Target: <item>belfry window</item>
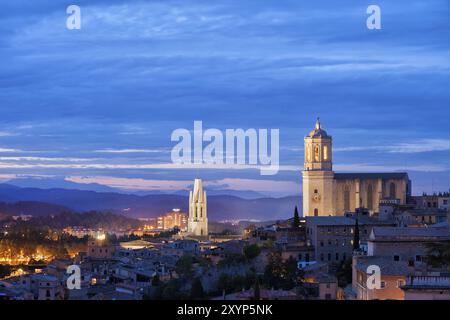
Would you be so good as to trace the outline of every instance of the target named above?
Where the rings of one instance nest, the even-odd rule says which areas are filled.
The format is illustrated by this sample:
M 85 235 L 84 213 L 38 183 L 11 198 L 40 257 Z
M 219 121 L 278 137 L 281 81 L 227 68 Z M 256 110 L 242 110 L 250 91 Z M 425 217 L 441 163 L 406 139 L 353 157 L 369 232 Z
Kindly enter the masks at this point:
M 307 161 L 310 162 L 311 162 L 311 148 L 312 147 L 308 146 L 306 148 L 307 157 Z
M 314 216 L 318 216 L 318 210 L 316 207 L 314 210 Z
M 316 162 L 320 161 L 320 149 L 318 145 L 316 145 L 314 149 L 314 159 Z
M 323 158 L 324 160 L 328 160 L 328 147 L 326 144 L 323 148 Z

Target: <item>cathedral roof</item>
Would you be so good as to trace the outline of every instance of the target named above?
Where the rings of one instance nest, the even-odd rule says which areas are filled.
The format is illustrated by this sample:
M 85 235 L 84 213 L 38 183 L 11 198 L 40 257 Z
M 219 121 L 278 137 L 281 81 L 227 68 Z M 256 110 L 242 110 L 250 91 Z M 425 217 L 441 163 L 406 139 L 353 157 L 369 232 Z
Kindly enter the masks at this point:
M 339 180 L 366 179 L 408 179 L 408 174 L 405 172 L 393 172 L 385 173 L 381 172 L 379 173 L 375 172 L 373 173 L 335 173 L 334 175 L 335 179 Z
M 313 138 L 320 138 L 329 137 L 326 131 L 321 128 L 321 126 L 319 118 L 317 118 L 314 130 L 311 131 L 308 135 L 308 137 Z

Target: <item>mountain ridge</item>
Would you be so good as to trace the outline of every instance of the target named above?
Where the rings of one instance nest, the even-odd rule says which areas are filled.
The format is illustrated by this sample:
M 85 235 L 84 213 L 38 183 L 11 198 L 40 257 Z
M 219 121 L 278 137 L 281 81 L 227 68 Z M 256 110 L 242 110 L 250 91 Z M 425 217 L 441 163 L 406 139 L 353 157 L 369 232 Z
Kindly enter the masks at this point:
M 58 206 L 81 212 L 93 210 L 108 211 L 115 213 L 120 213 L 133 218 L 151 218 L 170 211 L 174 208 L 178 208 L 185 212 L 188 212 L 188 194 L 184 195 L 172 194 L 138 195 L 109 192 L 101 192 L 86 190 L 76 190 L 60 188 L 41 189 L 37 188 L 23 188 L 7 184 L 0 184 L 0 201 L 8 203 L 24 201 L 33 202 L 41 202 Z M 209 195 L 208 200 L 208 215 L 211 220 L 238 220 L 250 219 L 263 220 L 284 219 L 290 217 L 293 213 L 296 204 L 300 210 L 301 196 L 290 196 L 278 198 L 265 197 L 254 199 L 246 199 L 231 195 Z

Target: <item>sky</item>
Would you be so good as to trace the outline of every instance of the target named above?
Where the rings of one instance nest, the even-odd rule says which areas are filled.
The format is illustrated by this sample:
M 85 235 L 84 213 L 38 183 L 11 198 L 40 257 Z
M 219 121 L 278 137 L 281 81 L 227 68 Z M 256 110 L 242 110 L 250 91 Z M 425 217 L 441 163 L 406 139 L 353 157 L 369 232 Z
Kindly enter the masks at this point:
M 303 164 L 303 138 L 313 128 L 316 117 L 320 117 L 323 127 L 333 138 L 334 170 L 363 172 L 407 171 L 412 181 L 414 194 L 450 189 L 450 4 L 448 0 L 354 1 L 242 0 L 175 1 L 93 0 L 3 0 L 0 14 L 0 182 L 13 179 L 62 180 L 80 183 L 95 183 L 130 191 L 161 190 L 170 192 L 190 188 L 195 177 L 202 177 L 207 189 L 251 190 L 273 196 L 301 194 L 301 171 Z M 263 176 L 253 166 L 196 168 L 174 165 L 170 156 L 175 143 L 170 138 L 173 131 L 179 128 L 193 129 L 195 120 L 203 121 L 203 128 L 234 129 L 280 129 L 280 170 L 277 175 Z M 76 3 L 81 9 L 81 30 L 66 29 L 66 7 Z M 381 9 L 381 30 L 370 30 L 366 27 L 367 7 L 376 3 Z

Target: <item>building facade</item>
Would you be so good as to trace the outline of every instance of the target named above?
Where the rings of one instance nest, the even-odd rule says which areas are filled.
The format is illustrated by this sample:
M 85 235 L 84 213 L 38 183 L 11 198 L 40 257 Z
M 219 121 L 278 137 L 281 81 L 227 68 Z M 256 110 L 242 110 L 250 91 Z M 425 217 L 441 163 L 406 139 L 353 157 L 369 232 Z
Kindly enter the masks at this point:
M 180 229 L 182 231 L 186 231 L 187 227 L 187 222 L 188 218 L 186 214 L 180 211 L 180 209 L 173 209 L 172 211 L 158 217 L 157 222 L 157 228 L 160 230 L 167 230 L 171 229 L 176 228 Z
M 208 230 L 207 207 L 207 200 L 206 193 L 203 189 L 201 179 L 195 179 L 194 184 L 194 189 L 190 192 L 189 197 L 189 206 L 188 229 L 188 234 L 195 236 L 205 237 L 208 236 Z
M 305 152 L 303 178 L 303 216 L 338 216 L 348 212 L 354 211 L 358 208 L 365 207 L 372 213 L 378 212 L 380 199 L 391 199 L 396 201 L 400 204 L 405 204 L 411 193 L 411 183 L 406 173 L 397 172 L 391 173 L 334 173 L 332 165 L 332 138 L 321 126 L 319 119 L 317 119 L 315 127 L 304 139 Z

